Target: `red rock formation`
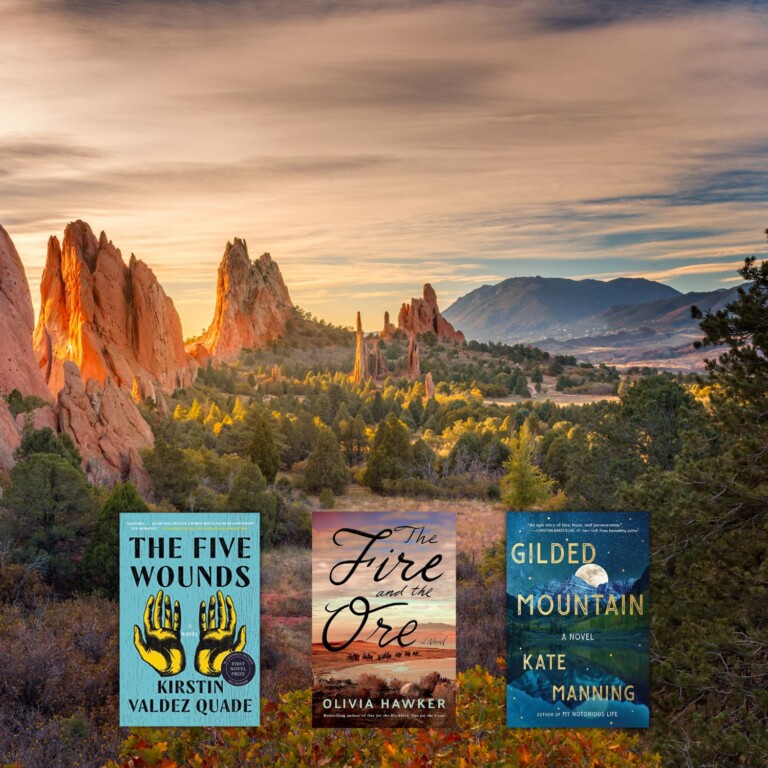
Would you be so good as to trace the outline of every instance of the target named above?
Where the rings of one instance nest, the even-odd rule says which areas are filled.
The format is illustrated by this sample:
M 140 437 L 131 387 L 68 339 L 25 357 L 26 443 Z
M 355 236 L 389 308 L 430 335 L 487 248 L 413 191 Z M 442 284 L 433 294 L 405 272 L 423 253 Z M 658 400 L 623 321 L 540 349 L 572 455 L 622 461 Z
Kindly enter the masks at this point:
M 264 253 L 258 260 L 251 262 L 245 241 L 235 237 L 234 244 L 228 242 L 218 270 L 216 302 L 213 319 L 205 334 L 187 347 L 187 351 L 202 364 L 211 358 L 215 361 L 234 358 L 243 349 L 254 349 L 262 347 L 281 336 L 292 313 L 293 305 L 277 264 L 271 260 L 270 253 Z
M 38 429 L 50 428 L 53 432 L 58 432 L 58 417 L 54 405 L 50 404 L 36 409 L 30 412 L 21 413 L 17 415 L 15 421 L 20 435 L 28 421 L 34 429 Z
M 435 395 L 435 386 L 431 372 L 428 372 L 425 377 L 425 392 L 427 399 L 432 399 Z
M 404 303 L 401 307 L 398 319 L 398 327 L 409 335 L 431 332 L 435 333 L 439 340 L 455 343 L 464 343 L 465 338 L 463 333 L 455 329 L 440 313 L 437 305 L 436 294 L 431 285 L 428 283 L 423 286 L 423 297 L 420 299 L 412 298 L 410 305 Z
M 73 361 L 65 361 L 62 366 L 63 383 L 58 395 L 57 406 L 60 430 L 70 435 L 83 458 L 83 466 L 91 482 L 109 486 L 129 480 L 144 494 L 149 490 L 149 483 L 139 451 L 154 444 L 153 432 L 141 415 L 127 389 L 118 387 L 110 377 L 102 385 L 93 378 L 84 384 L 77 366 Z
M 381 341 L 380 337 L 369 338 L 369 368 L 371 376 L 375 379 L 385 377 L 389 372 L 387 368 L 384 350 L 380 347 L 379 342 Z
M 414 334 L 409 337 L 408 358 L 408 374 L 409 378 L 418 378 L 420 375 L 420 356 L 418 340 Z
M 17 388 L 25 396 L 34 395 L 50 401 L 51 395 L 39 370 L 32 344 L 32 334 L 34 326 L 34 315 L 29 288 L 24 268 L 14 245 L 5 230 L 0 225 L 0 340 L 0 395 L 5 395 Z
M 369 356 L 361 321 L 361 314 L 357 311 L 356 320 L 356 345 L 354 370 L 352 376 L 352 380 L 359 383 L 364 381 L 370 377 L 369 362 Z
M 0 465 L 8 469 L 14 464 L 13 454 L 27 420 L 37 429 L 45 427 L 66 432 L 72 436 L 84 459 L 84 468 L 92 481 L 110 485 L 130 478 L 141 490 L 147 490 L 148 482 L 138 450 L 153 445 L 153 434 L 126 390 L 119 389 L 109 377 L 103 387 L 94 380 L 84 384 L 74 362 L 59 361 L 57 367 L 62 380 L 56 408 L 46 405 L 29 413 L 19 414 L 14 420 L 5 401 L 0 399 Z M 51 401 L 51 394 L 39 369 L 32 342 L 34 320 L 28 284 L 16 251 L 4 230 L 0 229 L 0 332 L 4 341 L 0 358 L 0 392 L 5 393 L 15 388 L 26 395 L 34 394 Z M 66 307 L 67 288 L 75 283 L 52 280 L 51 259 L 47 267 L 49 286 L 54 293 L 48 309 L 52 310 L 60 299 Z M 77 290 L 72 300 L 91 302 L 91 317 L 95 316 L 99 301 L 91 293 Z M 68 279 L 73 280 L 83 269 L 93 276 L 87 264 L 73 259 L 66 263 L 75 271 Z M 45 315 L 57 328 L 68 329 L 68 325 L 61 324 L 62 315 L 51 312 Z M 41 334 L 47 331 L 45 322 L 37 327 Z M 12 357 L 5 360 L 6 349 Z
M 390 316 L 388 311 L 385 311 L 384 318 L 384 325 L 383 329 L 380 334 L 380 338 L 384 340 L 390 340 L 394 335 L 397 329 L 395 325 L 390 320 Z
M 40 367 L 51 391 L 55 394 L 64 386 L 64 362 L 71 359 L 79 366 L 83 380 L 93 379 L 103 385 L 111 377 L 119 387 L 134 388 L 138 396 L 155 398 L 155 385 L 166 391 L 192 383 L 197 365 L 185 355 L 180 321 L 171 299 L 167 296 L 149 267 L 131 255 L 128 266 L 124 262 L 121 253 L 102 232 L 98 241 L 87 223 L 77 221 L 66 226 L 61 246 L 56 236 L 49 239 L 47 259 L 41 283 L 41 310 L 33 340 Z
M 5 400 L 0 398 L 0 468 L 6 469 L 10 469 L 14 463 L 13 454 L 20 442 L 20 435 L 13 417 Z

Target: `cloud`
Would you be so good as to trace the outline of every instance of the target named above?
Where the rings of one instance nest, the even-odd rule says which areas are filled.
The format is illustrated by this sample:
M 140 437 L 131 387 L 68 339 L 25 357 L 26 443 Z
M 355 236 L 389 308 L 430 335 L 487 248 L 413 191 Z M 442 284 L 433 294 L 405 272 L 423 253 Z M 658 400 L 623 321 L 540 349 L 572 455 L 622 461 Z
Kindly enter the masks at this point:
M 640 270 L 632 272 L 607 272 L 579 276 L 583 279 L 591 278 L 598 279 L 612 279 L 618 277 L 642 277 L 650 280 L 667 281 L 673 278 L 688 275 L 701 275 L 731 273 L 743 266 L 743 259 L 738 261 L 718 262 L 709 262 L 685 265 L 662 270 Z M 718 282 L 726 282 L 737 281 L 742 278 L 719 279 Z
M 768 14 L 760 4 L 669 2 L 628 3 L 529 1 L 519 3 L 389 2 L 97 2 L 0 0 L 0 83 L 6 107 L 0 117 L 0 211 L 33 280 L 44 262 L 46 238 L 79 217 L 149 263 L 178 304 L 186 328 L 197 330 L 212 316 L 216 265 L 227 239 L 246 237 L 254 255 L 269 250 L 280 265 L 295 301 L 334 322 L 350 323 L 355 300 L 363 299 L 371 327 L 430 280 L 443 307 L 478 284 L 516 275 L 658 274 L 682 287 L 702 287 L 718 273 L 694 267 L 739 259 L 759 247 L 768 192 L 766 143 L 768 63 L 763 54 Z

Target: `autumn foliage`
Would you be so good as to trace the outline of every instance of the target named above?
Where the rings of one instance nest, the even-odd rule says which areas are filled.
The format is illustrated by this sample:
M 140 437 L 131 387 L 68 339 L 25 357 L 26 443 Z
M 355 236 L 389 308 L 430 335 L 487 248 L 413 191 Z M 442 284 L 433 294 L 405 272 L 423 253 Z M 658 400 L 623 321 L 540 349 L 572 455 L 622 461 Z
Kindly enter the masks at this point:
M 508 729 L 505 724 L 505 681 L 478 667 L 459 675 L 458 730 L 408 729 L 313 729 L 309 727 L 311 691 L 303 690 L 282 695 L 277 703 L 263 702 L 261 727 L 248 729 L 134 729 L 122 745 L 119 762 L 108 763 L 109 768 L 179 768 L 184 765 L 199 768 L 231 768 L 268 765 L 278 768 L 313 766 L 379 768 L 505 768 L 512 766 L 539 768 L 623 768 L 629 766 L 648 768 L 661 765 L 660 756 L 650 754 L 641 748 L 637 737 L 626 732 L 591 729 L 572 730 Z

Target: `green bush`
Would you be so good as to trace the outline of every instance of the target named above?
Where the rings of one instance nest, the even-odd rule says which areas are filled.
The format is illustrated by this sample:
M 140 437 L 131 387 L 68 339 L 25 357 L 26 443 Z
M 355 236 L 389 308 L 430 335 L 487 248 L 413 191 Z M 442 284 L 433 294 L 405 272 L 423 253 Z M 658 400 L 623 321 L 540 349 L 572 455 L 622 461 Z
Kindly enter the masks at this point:
M 330 488 L 326 488 L 321 489 L 319 496 L 319 504 L 322 509 L 333 509 L 335 505 L 335 498 L 333 493 Z

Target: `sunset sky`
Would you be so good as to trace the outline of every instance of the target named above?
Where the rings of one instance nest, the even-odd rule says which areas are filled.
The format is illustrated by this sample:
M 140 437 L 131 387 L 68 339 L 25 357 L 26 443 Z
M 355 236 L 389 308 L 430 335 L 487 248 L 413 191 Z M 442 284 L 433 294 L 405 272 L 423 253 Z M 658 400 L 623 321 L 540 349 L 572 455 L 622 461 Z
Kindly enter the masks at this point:
M 187 335 L 197 333 L 211 320 L 216 268 L 227 240 L 245 237 L 253 258 L 268 250 L 280 266 L 294 302 L 329 321 L 351 324 L 359 307 L 366 330 L 381 328 L 382 316 L 432 282 L 442 308 L 475 287 L 516 275 L 583 277 L 646 276 L 689 290 L 730 286 L 744 254 L 763 255 L 768 195 L 768 6 L 762 2 L 521 0 L 517 2 L 412 2 L 401 0 L 293 0 L 213 1 L 0 0 L 0 219 L 21 252 L 36 303 L 47 238 L 78 217 L 151 265 L 176 304 Z
M 313 512 L 313 553 L 312 558 L 313 580 L 313 642 L 320 642 L 331 611 L 345 605 L 358 596 L 366 598 L 374 608 L 397 602 L 407 602 L 408 606 L 398 606 L 372 615 L 357 640 L 366 640 L 375 629 L 379 617 L 396 630 L 413 620 L 423 627 L 437 624 L 455 626 L 456 556 L 455 515 L 443 512 L 321 512 Z M 338 562 L 356 561 L 370 540 L 348 532 L 336 533 L 348 528 L 375 536 L 382 531 L 390 531 L 390 535 L 373 543 L 364 560 L 375 559 L 371 565 L 358 566 L 345 584 L 336 585 L 330 581 L 330 572 Z M 345 611 L 333 623 L 329 638 L 334 644 L 350 638 L 362 620 Z M 430 568 L 427 573 L 435 580 L 428 583 L 419 578 L 402 581 L 403 565 L 397 565 L 400 552 L 412 562 L 408 573 L 419 572 L 438 554 L 442 558 L 439 564 Z M 375 597 L 378 591 L 399 591 L 405 588 L 404 597 Z M 412 596 L 411 589 L 418 586 L 432 589 L 429 597 Z M 353 566 L 346 564 L 333 574 L 336 581 L 343 579 Z M 373 578 L 382 565 L 386 574 L 395 569 L 389 577 L 377 582 Z M 370 642 L 377 642 L 382 636 L 380 631 Z M 424 541 L 417 540 L 417 535 L 423 535 Z M 394 633 L 385 638 L 391 640 Z

